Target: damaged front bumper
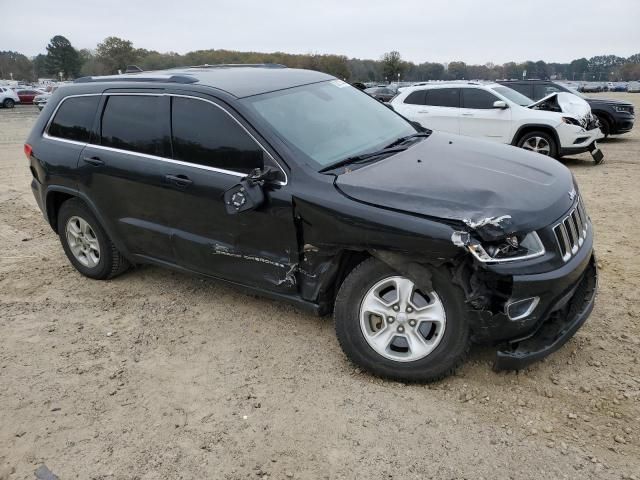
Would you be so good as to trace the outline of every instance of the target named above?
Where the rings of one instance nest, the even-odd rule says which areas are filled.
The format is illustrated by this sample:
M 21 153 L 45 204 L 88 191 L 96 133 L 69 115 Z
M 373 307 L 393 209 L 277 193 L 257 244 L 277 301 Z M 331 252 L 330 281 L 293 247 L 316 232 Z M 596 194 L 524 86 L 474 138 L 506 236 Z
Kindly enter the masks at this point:
M 597 288 L 597 267 L 593 252 L 590 247 L 581 258 L 577 258 L 558 271 L 536 275 L 528 275 L 514 280 L 514 290 L 527 295 L 539 295 L 541 299 L 539 308 L 542 313 L 525 335 L 506 341 L 499 346 L 494 365 L 494 370 L 517 370 L 543 358 L 557 350 L 569 340 L 588 318 L 594 306 Z

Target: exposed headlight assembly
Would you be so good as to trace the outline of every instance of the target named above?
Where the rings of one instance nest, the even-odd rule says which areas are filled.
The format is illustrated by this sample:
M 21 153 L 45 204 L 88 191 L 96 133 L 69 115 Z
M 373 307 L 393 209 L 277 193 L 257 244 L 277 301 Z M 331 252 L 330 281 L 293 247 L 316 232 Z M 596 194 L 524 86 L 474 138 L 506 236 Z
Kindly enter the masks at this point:
M 580 122 L 578 120 L 571 117 L 562 117 L 562 122 L 568 124 L 579 126 L 581 126 Z
M 484 263 L 501 263 L 535 258 L 545 254 L 545 248 L 536 232 L 532 232 L 525 235 L 512 235 L 498 241 L 492 242 L 480 242 L 470 237 L 464 246 L 473 254 L 476 259 Z

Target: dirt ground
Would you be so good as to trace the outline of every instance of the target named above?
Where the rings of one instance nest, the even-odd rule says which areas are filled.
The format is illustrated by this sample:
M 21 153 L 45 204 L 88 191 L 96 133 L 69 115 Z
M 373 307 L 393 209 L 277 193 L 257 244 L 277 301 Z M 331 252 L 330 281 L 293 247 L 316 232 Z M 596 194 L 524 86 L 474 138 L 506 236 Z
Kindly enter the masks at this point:
M 469 361 L 456 376 L 426 387 L 382 381 L 355 369 L 341 353 L 329 318 L 318 318 L 281 303 L 247 295 L 208 280 L 151 267 L 141 267 L 107 283 L 85 279 L 70 266 L 57 239 L 38 210 L 29 188 L 30 174 L 21 147 L 38 111 L 26 106 L 0 112 L 0 480 L 33 479 L 35 470 L 44 464 L 61 479 L 234 479 L 238 478 L 311 479 L 505 479 L 560 478 L 640 479 L 640 262 L 636 242 L 640 237 L 640 128 L 601 144 L 608 162 L 595 167 L 587 154 L 564 160 L 577 177 L 594 225 L 601 276 L 598 300 L 590 320 L 565 347 L 545 361 L 519 373 L 492 373 L 492 349 L 474 347 Z M 640 94 L 601 94 L 633 101 L 640 112 Z

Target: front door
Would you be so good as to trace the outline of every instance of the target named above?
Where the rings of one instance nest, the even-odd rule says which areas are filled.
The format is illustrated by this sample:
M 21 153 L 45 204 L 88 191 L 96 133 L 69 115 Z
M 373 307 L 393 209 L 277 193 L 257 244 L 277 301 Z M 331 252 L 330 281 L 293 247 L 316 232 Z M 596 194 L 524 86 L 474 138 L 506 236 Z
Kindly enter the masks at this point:
M 252 133 L 223 106 L 208 99 L 176 95 L 171 98 L 173 163 L 165 166 L 164 174 L 170 184 L 171 200 L 166 211 L 171 229 L 171 236 L 178 263 L 192 270 L 247 285 L 285 293 L 296 289 L 293 270 L 297 257 L 297 239 L 293 220 L 292 201 L 285 184 L 286 176 L 272 157 L 257 141 Z M 265 186 L 266 202 L 258 209 L 234 215 L 226 214 L 223 193 L 236 184 L 251 171 L 269 165 L 281 171 L 280 179 Z
M 498 108 L 494 107 L 494 101 L 502 100 L 489 92 L 479 88 L 467 87 L 469 88 L 462 88 L 462 107 L 460 110 L 460 134 L 463 135 L 503 143 L 509 143 L 511 140 L 511 108 Z

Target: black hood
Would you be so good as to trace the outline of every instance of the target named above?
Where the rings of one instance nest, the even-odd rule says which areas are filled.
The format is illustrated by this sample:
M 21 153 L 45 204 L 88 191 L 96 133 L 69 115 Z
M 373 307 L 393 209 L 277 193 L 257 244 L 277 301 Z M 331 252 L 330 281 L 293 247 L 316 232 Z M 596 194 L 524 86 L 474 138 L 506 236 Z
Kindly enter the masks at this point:
M 630 102 L 612 99 L 608 99 L 592 98 L 586 97 L 585 100 L 591 105 L 615 105 L 634 106 Z
M 483 238 L 494 238 L 508 233 L 532 231 L 547 226 L 556 220 L 571 207 L 575 193 L 572 175 L 569 170 L 554 159 L 513 147 L 454 135 L 434 132 L 431 136 L 404 151 L 377 162 L 338 176 L 335 183 L 339 190 L 354 200 L 386 208 L 447 220 L 459 221 L 477 230 Z

